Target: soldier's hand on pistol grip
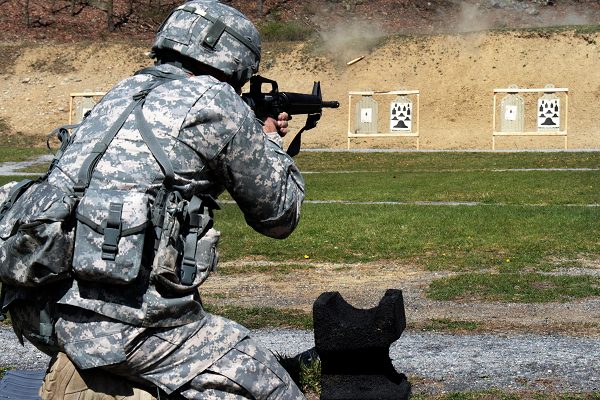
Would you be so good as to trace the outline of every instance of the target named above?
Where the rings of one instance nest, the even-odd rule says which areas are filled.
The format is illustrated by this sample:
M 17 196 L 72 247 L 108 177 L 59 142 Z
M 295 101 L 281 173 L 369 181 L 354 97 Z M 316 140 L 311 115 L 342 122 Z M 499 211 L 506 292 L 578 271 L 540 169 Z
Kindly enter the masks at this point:
M 292 117 L 285 112 L 281 112 L 278 116 L 277 120 L 268 116 L 264 122 L 263 129 L 264 133 L 271 133 L 278 132 L 279 136 L 284 137 L 289 131 L 288 122 Z

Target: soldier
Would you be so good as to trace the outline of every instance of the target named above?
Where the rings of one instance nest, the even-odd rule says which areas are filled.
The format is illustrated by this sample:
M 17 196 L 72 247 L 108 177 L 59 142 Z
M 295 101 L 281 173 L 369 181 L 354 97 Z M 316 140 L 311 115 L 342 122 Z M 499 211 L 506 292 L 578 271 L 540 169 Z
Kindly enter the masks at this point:
M 144 388 L 188 399 L 304 399 L 302 393 L 270 352 L 261 348 L 250 336 L 247 329 L 230 320 L 205 312 L 196 289 L 216 264 L 219 233 L 212 228 L 212 210 L 219 206 L 212 200 L 227 189 L 244 214 L 246 222 L 259 233 L 275 238 L 286 238 L 298 224 L 305 183 L 293 161 L 281 148 L 289 117 L 284 113 L 261 123 L 240 97 L 241 87 L 258 71 L 260 58 L 260 36 L 251 22 L 235 9 L 212 0 L 193 0 L 175 9 L 159 29 L 152 50 L 156 64 L 117 84 L 95 107 L 78 128 L 48 178 L 48 184 L 69 194 L 62 199 L 61 207 L 72 199 L 77 206 L 73 248 L 63 248 L 62 256 L 73 254 L 69 276 L 46 286 L 43 291 L 30 291 L 7 287 L 5 305 L 10 310 L 15 331 L 52 356 L 64 352 L 54 364 L 42 390 L 44 398 L 70 398 L 65 393 L 80 390 L 68 378 L 60 385 L 57 376 L 70 359 L 82 373 L 101 370 L 128 380 Z

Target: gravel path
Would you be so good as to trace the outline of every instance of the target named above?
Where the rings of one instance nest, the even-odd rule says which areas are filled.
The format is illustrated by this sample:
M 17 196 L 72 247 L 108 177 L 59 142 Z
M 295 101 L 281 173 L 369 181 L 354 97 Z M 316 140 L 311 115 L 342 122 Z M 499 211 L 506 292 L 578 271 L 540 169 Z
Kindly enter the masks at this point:
M 36 173 L 26 172 L 19 171 L 30 166 L 39 164 L 48 163 L 53 159 L 53 155 L 47 154 L 49 155 L 43 155 L 35 159 L 29 161 L 15 162 L 8 162 L 0 163 L 0 175 L 7 176 L 15 176 L 36 175 Z
M 397 370 L 408 375 L 415 393 L 437 393 L 451 391 L 469 391 L 496 388 L 509 391 L 583 392 L 600 391 L 600 338 L 594 338 L 528 334 L 508 335 L 479 334 L 473 335 L 456 335 L 441 333 L 406 331 L 390 350 L 390 355 Z M 49 357 L 42 354 L 27 342 L 24 348 L 19 345 L 11 329 L 7 327 L 0 327 L 0 348 L 8 350 L 0 352 L 0 367 L 11 367 L 21 369 L 45 369 Z M 254 336 L 268 348 L 282 355 L 294 355 L 314 347 L 313 333 L 309 331 L 287 330 L 254 330 Z

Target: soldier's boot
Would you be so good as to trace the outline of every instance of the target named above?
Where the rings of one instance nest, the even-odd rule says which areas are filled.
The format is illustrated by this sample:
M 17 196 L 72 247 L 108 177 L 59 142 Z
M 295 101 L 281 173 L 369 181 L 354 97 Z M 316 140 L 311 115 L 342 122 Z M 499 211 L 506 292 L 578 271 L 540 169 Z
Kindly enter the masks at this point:
M 46 375 L 39 393 L 42 400 L 156 400 L 156 398 L 146 391 L 135 387 L 130 382 L 101 370 L 79 371 L 64 353 L 59 353 L 52 363 Z

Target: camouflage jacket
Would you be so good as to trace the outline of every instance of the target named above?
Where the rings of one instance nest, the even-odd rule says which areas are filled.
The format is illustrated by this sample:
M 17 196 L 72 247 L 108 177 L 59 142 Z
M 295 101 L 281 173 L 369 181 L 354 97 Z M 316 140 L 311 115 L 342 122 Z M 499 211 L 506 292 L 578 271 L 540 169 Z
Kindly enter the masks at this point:
M 276 238 L 283 238 L 290 234 L 297 225 L 304 196 L 304 182 L 298 168 L 277 142 L 264 133 L 261 124 L 232 87 L 209 76 L 188 76 L 182 69 L 169 65 L 160 65 L 157 70 L 177 75 L 177 79 L 166 81 L 148 93 L 143 106 L 143 114 L 174 169 L 175 185 L 186 199 L 198 194 L 209 194 L 216 198 L 227 189 L 242 211 L 248 224 L 259 233 Z M 164 296 L 149 278 L 150 261 L 146 260 L 138 276 L 125 287 L 86 280 L 75 279 L 70 289 L 58 303 L 85 309 L 135 326 L 177 326 L 196 320 L 204 314 L 196 295 Z M 146 145 L 137 128 L 132 114 L 125 122 L 94 169 L 87 192 L 98 189 L 136 191 L 154 196 L 161 186 L 164 177 L 163 172 Z M 123 112 L 143 86 L 153 79 L 152 75 L 138 74 L 119 83 L 97 104 L 75 133 L 73 141 L 67 149 L 49 178 L 50 183 L 68 191 L 72 189 L 82 164 L 104 133 Z

